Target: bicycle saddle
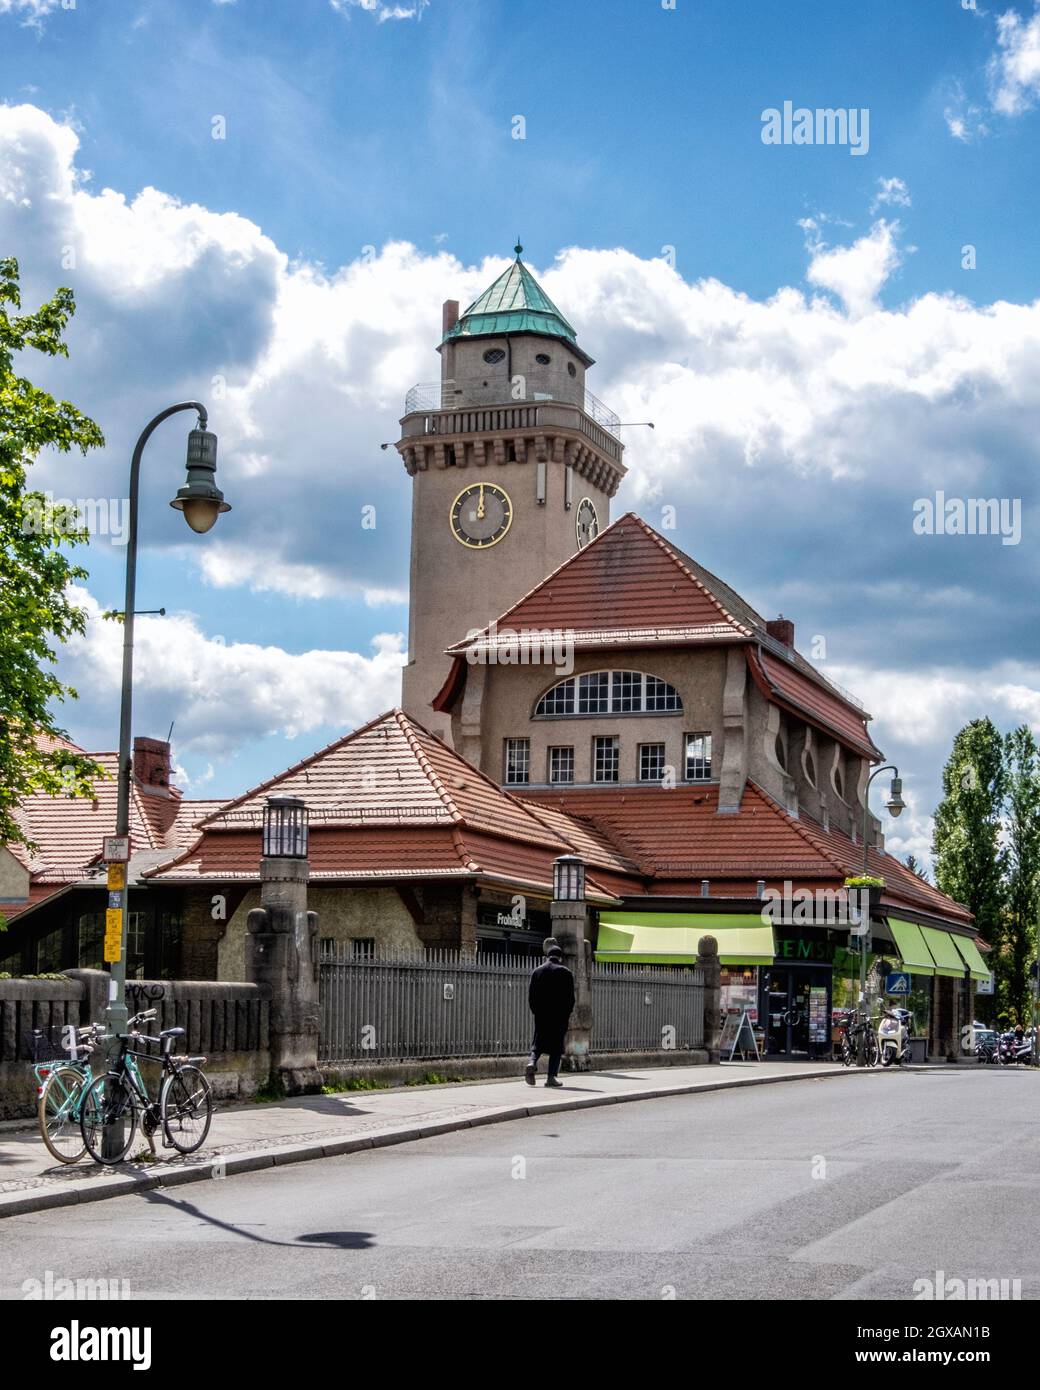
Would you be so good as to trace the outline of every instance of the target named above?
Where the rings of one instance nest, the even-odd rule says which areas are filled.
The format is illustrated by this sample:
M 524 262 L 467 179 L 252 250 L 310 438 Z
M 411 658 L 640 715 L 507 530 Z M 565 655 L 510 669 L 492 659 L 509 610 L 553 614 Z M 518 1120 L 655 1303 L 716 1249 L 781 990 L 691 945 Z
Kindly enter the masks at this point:
M 181 1037 L 185 1035 L 185 1029 L 182 1027 L 173 1027 L 161 1031 L 159 1036 L 163 1038 L 171 1037 Z

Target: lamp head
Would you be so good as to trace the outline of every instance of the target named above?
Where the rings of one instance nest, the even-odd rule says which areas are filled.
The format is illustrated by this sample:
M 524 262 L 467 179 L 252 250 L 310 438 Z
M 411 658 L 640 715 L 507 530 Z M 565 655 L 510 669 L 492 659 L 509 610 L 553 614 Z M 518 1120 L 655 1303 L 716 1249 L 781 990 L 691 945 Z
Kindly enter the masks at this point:
M 902 785 L 900 776 L 894 776 L 891 783 L 889 799 L 885 806 L 892 817 L 898 817 L 906 806 L 901 793 Z
M 208 430 L 197 428 L 189 433 L 187 451 L 187 480 L 170 503 L 171 507 L 183 512 L 186 522 L 194 532 L 201 534 L 211 530 L 219 514 L 232 509 L 215 483 L 217 436 Z

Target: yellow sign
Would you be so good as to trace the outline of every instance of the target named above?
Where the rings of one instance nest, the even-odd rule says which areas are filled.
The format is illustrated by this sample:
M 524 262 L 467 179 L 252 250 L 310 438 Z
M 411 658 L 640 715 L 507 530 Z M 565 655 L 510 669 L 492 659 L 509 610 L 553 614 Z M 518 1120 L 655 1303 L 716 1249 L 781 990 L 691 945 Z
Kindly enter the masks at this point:
M 123 890 L 126 886 L 126 863 L 109 863 L 107 871 L 107 886 L 109 890 Z
M 122 934 L 122 910 L 109 908 L 106 912 L 104 947 L 104 959 L 106 963 L 115 963 L 121 959 Z

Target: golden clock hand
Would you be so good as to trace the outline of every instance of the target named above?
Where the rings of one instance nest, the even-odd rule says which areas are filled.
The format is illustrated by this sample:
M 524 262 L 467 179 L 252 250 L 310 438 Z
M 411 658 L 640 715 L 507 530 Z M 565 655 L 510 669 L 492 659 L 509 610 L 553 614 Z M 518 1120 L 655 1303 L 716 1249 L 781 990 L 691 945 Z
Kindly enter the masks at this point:
M 479 493 L 477 514 L 477 519 L 483 519 L 485 515 L 484 496 L 484 485 L 481 483 Z

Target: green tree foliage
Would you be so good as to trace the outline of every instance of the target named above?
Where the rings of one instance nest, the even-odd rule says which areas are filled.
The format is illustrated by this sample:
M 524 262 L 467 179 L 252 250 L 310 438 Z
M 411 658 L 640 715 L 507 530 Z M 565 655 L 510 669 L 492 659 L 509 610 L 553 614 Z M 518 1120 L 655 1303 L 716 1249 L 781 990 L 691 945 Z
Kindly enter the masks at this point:
M 15 356 L 31 349 L 51 357 L 69 355 L 62 336 L 75 307 L 71 290 L 63 288 L 34 312 L 22 315 L 18 263 L 12 258 L 0 258 L 0 843 L 28 843 L 13 814 L 19 802 L 33 792 L 88 794 L 99 769 L 91 760 L 58 747 L 44 736 L 65 737 L 55 720 L 54 706 L 77 692 L 59 680 L 53 669 L 57 646 L 84 629 L 84 613 L 68 599 L 68 583 L 86 577 L 86 570 L 71 563 L 65 549 L 88 539 L 68 509 L 50 508 L 42 494 L 28 489 L 26 473 L 40 451 L 48 446 L 68 453 L 75 447 L 83 453 L 104 443 L 99 427 L 67 401 L 58 401 L 15 371 Z
M 943 798 L 934 816 L 933 855 L 936 887 L 973 911 L 978 932 L 991 943 L 999 937 L 1004 892 L 1002 880 L 1001 817 L 1005 783 L 1003 739 L 990 719 L 973 720 L 956 734 L 952 751 L 943 771 Z
M 1001 1003 L 1019 1019 L 1025 1021 L 1029 1014 L 1028 965 L 1035 951 L 1037 922 L 1040 917 L 1040 750 L 1030 727 L 1022 725 L 1004 738 L 1005 784 L 1005 836 L 1006 854 L 1005 903 L 1000 948 L 1005 968 L 1002 972 L 1005 988 Z

